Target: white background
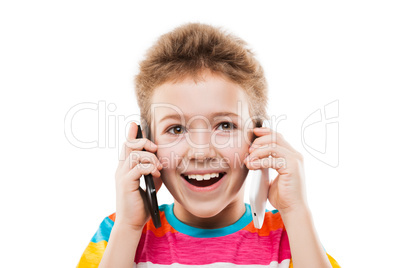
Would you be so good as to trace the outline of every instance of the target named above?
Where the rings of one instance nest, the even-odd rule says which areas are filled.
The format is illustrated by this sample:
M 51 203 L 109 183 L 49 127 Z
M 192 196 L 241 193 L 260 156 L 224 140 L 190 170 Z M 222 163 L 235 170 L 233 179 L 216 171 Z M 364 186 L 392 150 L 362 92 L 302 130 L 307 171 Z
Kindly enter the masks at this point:
M 269 115 L 286 116 L 277 128 L 291 144 L 304 155 L 308 197 L 318 234 L 326 250 L 344 267 L 392 267 L 399 261 L 402 222 L 400 217 L 401 191 L 401 108 L 402 72 L 401 7 L 397 1 L 209 1 L 196 1 L 62 1 L 3 1 L 0 5 L 1 137 L 0 142 L 1 164 L 0 174 L 1 226 L 1 267 L 75 267 L 82 253 L 104 217 L 115 211 L 114 173 L 117 166 L 119 148 L 114 143 L 123 142 L 125 127 L 106 123 L 112 142 L 106 142 L 105 148 L 82 149 L 70 144 L 65 135 L 65 117 L 72 107 L 81 103 L 114 103 L 116 111 L 107 111 L 108 118 L 133 116 L 139 120 L 132 80 L 137 70 L 137 65 L 148 47 L 161 35 L 186 22 L 203 22 L 222 27 L 248 41 L 264 68 L 269 84 Z M 84 141 L 92 141 L 105 134 L 105 128 L 98 132 L 98 112 L 88 110 L 75 115 L 72 129 L 77 138 Z M 334 123 L 327 126 L 325 120 L 309 128 L 302 141 L 303 122 L 314 112 L 333 102 L 339 104 L 339 116 L 329 120 Z M 164 186 L 158 194 L 159 204 L 173 202 Z M 325 153 L 313 156 L 307 144 Z M 331 166 L 323 158 L 336 164 Z

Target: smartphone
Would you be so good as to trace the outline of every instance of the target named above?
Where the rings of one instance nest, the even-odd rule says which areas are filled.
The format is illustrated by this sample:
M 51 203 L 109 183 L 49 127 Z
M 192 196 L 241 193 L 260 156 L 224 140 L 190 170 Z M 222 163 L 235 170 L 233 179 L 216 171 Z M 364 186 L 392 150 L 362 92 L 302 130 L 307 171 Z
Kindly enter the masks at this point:
M 255 228 L 261 229 L 264 221 L 265 216 L 266 204 L 268 199 L 269 181 L 269 168 L 262 168 L 264 169 L 253 170 L 249 170 L 249 175 L 251 180 L 249 196 L 250 204 L 251 209 Z M 257 127 L 261 127 L 262 125 L 258 123 Z M 254 141 L 256 137 L 254 134 L 253 141 Z
M 146 189 L 146 193 L 149 211 L 151 215 L 152 221 L 156 229 L 157 228 L 161 227 L 161 221 L 159 213 L 158 203 L 156 193 L 156 191 L 152 175 L 148 174 L 149 175 L 143 175 L 144 179 L 145 179 Z M 138 127 L 137 134 L 136 138 L 143 138 L 141 126 L 137 125 Z M 144 148 L 143 151 L 147 151 Z

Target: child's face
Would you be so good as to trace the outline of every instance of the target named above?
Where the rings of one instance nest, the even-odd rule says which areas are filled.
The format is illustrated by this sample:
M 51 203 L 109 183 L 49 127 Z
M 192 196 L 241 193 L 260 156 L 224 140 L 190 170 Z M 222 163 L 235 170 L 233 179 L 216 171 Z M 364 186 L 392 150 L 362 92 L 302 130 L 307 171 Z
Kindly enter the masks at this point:
M 209 72 L 204 72 L 204 79 L 196 84 L 193 79 L 189 78 L 177 83 L 168 82 L 155 89 L 151 102 L 153 106 L 151 110 L 152 117 L 151 132 L 158 147 L 157 156 L 162 164 L 161 177 L 163 182 L 176 201 L 174 211 L 178 218 L 184 221 L 184 217 L 210 218 L 224 212 L 226 219 L 235 213 L 228 208 L 244 208 L 244 183 L 248 170 L 243 161 L 247 155 L 252 137 L 252 122 L 249 115 L 246 95 L 241 87 L 219 75 L 214 75 Z M 223 177 L 209 188 L 192 186 L 181 174 L 189 172 L 193 174 L 214 173 L 226 173 Z M 233 114 L 221 115 L 214 114 L 228 112 Z M 212 183 L 213 179 L 202 183 Z M 198 182 L 190 178 L 189 182 Z M 179 118 L 167 117 L 170 115 L 178 117 Z

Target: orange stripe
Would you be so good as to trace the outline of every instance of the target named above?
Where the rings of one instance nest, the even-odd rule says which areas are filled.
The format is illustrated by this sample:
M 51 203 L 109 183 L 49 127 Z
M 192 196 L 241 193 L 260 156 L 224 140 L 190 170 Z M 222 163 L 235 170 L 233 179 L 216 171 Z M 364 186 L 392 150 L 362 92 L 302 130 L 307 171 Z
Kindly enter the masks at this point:
M 162 225 L 161 227 L 156 229 L 153 224 L 152 219 L 151 219 L 147 222 L 145 227 L 143 230 L 143 232 L 144 234 L 149 231 L 153 232 L 156 237 L 163 237 L 166 233 L 170 232 L 173 233 L 177 233 L 177 229 L 176 231 L 170 224 L 168 224 L 165 213 L 164 211 L 160 211 L 160 217 Z
M 114 213 L 108 216 L 110 220 L 111 219 L 114 223 L 115 222 L 116 214 L 117 213 Z
M 172 227 L 168 223 L 164 211 L 160 211 L 160 216 L 162 225 L 160 228 L 156 229 L 153 224 L 152 219 L 149 219 L 149 220 L 144 227 L 142 231 L 144 234 L 148 231 L 152 231 L 155 235 L 155 236 L 160 237 L 164 236 L 167 232 L 176 233 L 177 231 Z M 113 222 L 115 222 L 116 214 L 117 213 L 114 213 L 108 216 Z
M 248 224 L 247 226 L 242 229 L 248 231 L 252 233 L 258 233 L 260 237 L 261 236 L 268 236 L 271 231 L 274 231 L 280 229 L 285 229 L 283 222 L 279 213 L 266 212 L 264 220 L 263 227 L 260 229 L 255 228 L 254 225 L 253 221 Z
M 245 226 L 242 230 L 248 231 L 252 233 L 257 233 L 261 236 L 268 236 L 270 232 L 281 228 L 285 230 L 280 214 L 278 213 L 273 214 L 272 212 L 267 212 L 265 215 L 263 228 L 259 229 L 255 228 L 252 220 L 246 227 Z M 160 211 L 160 216 L 162 225 L 160 228 L 156 229 L 153 224 L 152 219 L 149 220 L 144 227 L 142 233 L 146 233 L 148 231 L 152 231 L 156 237 L 160 237 L 164 236 L 168 232 L 174 233 L 178 232 L 167 222 L 166 216 L 164 211 Z M 116 212 L 108 216 L 115 223 Z

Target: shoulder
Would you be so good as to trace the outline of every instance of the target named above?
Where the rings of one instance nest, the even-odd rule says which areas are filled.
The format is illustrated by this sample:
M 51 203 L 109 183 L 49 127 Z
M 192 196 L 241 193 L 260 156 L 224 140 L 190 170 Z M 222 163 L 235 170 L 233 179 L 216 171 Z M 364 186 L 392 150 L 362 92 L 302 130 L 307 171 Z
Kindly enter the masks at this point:
M 113 213 L 108 216 L 104 217 L 99 226 L 98 229 L 94 235 L 91 240 L 91 242 L 96 243 L 103 241 L 104 241 L 108 242 L 112 228 L 113 228 L 115 220 L 115 213 Z
M 76 268 L 93 267 L 98 266 L 105 250 L 110 236 L 111 230 L 114 224 L 115 218 L 115 213 L 103 218 L 96 232 L 93 236 L 82 255 L 78 264 Z

